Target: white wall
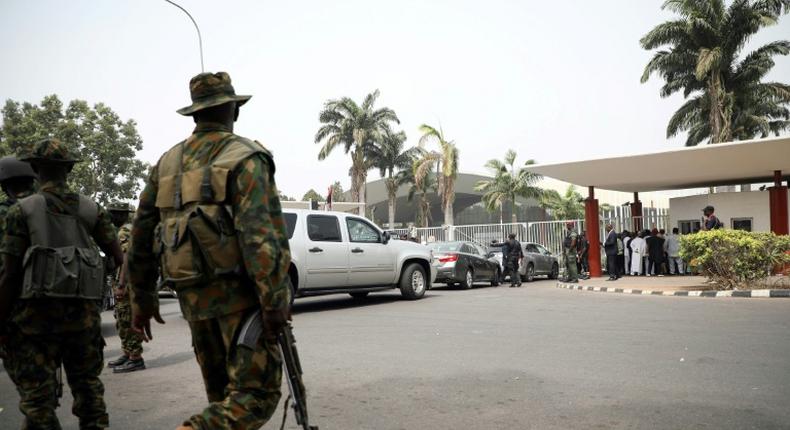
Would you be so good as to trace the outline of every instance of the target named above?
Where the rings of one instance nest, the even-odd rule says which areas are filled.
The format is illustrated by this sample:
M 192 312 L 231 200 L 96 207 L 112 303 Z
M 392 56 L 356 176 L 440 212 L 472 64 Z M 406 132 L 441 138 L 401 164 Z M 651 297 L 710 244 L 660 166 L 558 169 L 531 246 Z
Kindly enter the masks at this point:
M 700 220 L 703 208 L 709 205 L 715 207 L 715 213 L 727 229 L 731 227 L 731 218 L 753 218 L 753 231 L 761 231 L 766 232 L 770 231 L 770 220 L 769 193 L 766 191 L 736 192 L 718 193 L 674 198 L 670 199 L 670 224 L 671 228 L 678 227 L 678 221 L 685 220 Z

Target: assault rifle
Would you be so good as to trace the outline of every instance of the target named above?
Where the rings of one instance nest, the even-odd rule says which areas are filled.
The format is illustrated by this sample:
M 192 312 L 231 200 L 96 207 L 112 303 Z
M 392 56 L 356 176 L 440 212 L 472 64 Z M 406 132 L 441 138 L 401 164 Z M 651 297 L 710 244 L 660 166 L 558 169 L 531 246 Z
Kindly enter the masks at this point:
M 306 391 L 302 379 L 302 370 L 291 325 L 287 324 L 278 335 L 277 339 L 282 355 L 285 373 L 291 395 L 285 401 L 283 421 L 281 429 L 284 428 L 288 407 L 289 400 L 293 400 L 292 405 L 297 423 L 304 430 L 318 430 L 318 426 L 311 426 L 309 423 L 306 400 Z M 253 312 L 243 324 L 236 345 L 254 348 L 263 332 L 263 322 L 260 312 Z

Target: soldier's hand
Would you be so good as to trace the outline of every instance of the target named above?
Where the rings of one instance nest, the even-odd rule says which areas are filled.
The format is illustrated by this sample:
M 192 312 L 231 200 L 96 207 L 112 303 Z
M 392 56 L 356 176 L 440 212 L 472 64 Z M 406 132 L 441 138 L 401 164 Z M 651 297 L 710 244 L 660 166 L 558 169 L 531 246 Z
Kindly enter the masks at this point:
M 150 320 L 152 318 L 161 324 L 165 324 L 165 322 L 162 318 L 157 307 L 154 311 L 152 315 L 144 314 L 134 314 L 132 322 L 132 330 L 141 335 L 146 343 L 152 340 L 151 325 Z
M 262 311 L 263 327 L 263 335 L 266 340 L 272 342 L 276 341 L 278 336 L 287 323 L 291 320 L 290 307 L 279 310 L 265 311 L 267 310 Z

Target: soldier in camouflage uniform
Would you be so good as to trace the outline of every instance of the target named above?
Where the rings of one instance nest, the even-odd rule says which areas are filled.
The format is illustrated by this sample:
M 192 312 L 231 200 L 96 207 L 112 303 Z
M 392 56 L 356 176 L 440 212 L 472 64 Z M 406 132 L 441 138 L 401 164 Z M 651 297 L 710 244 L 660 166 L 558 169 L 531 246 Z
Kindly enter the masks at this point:
M 178 111 L 182 115 L 193 116 L 196 126 L 192 135 L 165 153 L 152 170 L 141 196 L 132 232 L 133 237 L 129 260 L 134 328 L 150 338 L 150 318 L 159 318 L 156 298 L 157 256 L 161 265 L 163 282 L 176 290 L 183 315 L 189 324 L 195 353 L 203 375 L 209 406 L 185 421 L 179 429 L 258 429 L 271 417 L 281 396 L 282 359 L 275 338 L 290 317 L 290 290 L 287 273 L 290 261 L 287 233 L 274 179 L 274 163 L 270 153 L 258 143 L 232 133 L 240 108 L 251 96 L 236 95 L 227 72 L 214 73 L 203 73 L 190 79 L 190 90 L 193 104 Z M 238 344 L 237 336 L 248 317 L 260 311 L 266 331 L 254 345 Z
M 574 283 L 578 283 L 577 252 L 577 247 L 578 235 L 575 229 L 575 224 L 572 222 L 566 222 L 566 235 L 563 242 L 563 251 L 565 259 L 566 275 L 566 282 Z
M 126 373 L 145 369 L 145 363 L 142 357 L 142 336 L 131 329 L 131 308 L 127 286 L 127 272 L 126 261 L 123 266 L 117 270 L 113 277 L 113 291 L 116 301 L 115 309 L 116 329 L 121 340 L 123 355 L 117 359 L 109 362 L 108 366 L 112 368 L 114 373 Z M 127 253 L 131 240 L 131 224 L 128 216 L 132 212 L 128 203 L 112 202 L 108 208 L 113 223 L 118 229 L 118 237 L 123 252 Z
M 103 263 L 95 243 L 108 255 L 112 255 L 118 265 L 122 263 L 122 253 L 108 213 L 92 200 L 69 191 L 67 177 L 76 161 L 63 143 L 56 139 L 46 139 L 37 143 L 19 156 L 21 160 L 28 161 L 39 176 L 41 191 L 21 200 L 8 211 L 5 235 L 0 249 L 5 268 L 0 278 L 0 324 L 7 328 L 8 355 L 5 366 L 20 395 L 20 410 L 25 416 L 23 429 L 61 429 L 55 411 L 57 404 L 57 370 L 62 364 L 74 399 L 72 411 L 79 419 L 80 429 L 99 429 L 108 427 L 108 416 L 103 398 L 104 388 L 99 376 L 103 368 L 103 339 L 101 334 L 100 301 L 103 291 Z M 58 268 L 47 272 L 49 276 L 40 276 L 45 266 Z

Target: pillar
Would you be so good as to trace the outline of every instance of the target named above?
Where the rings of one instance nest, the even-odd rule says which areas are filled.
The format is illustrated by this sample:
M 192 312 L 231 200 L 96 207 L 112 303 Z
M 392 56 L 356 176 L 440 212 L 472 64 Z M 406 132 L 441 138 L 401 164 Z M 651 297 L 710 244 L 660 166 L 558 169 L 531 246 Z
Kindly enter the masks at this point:
M 635 232 L 641 231 L 643 228 L 643 217 L 642 203 L 639 199 L 639 195 L 638 192 L 634 192 L 634 201 L 630 204 L 631 209 L 632 225 Z
M 786 235 L 789 233 L 788 222 L 788 187 L 782 184 L 782 175 L 781 171 L 774 171 L 774 186 L 769 188 L 770 222 L 772 232 L 778 235 Z
M 601 260 L 600 225 L 599 216 L 599 205 L 597 200 L 594 195 L 594 187 L 588 187 L 589 193 L 588 197 L 585 201 L 585 229 L 587 233 L 587 237 L 589 242 L 588 261 L 591 277 L 599 277 L 602 275 Z

